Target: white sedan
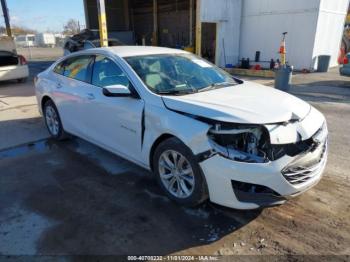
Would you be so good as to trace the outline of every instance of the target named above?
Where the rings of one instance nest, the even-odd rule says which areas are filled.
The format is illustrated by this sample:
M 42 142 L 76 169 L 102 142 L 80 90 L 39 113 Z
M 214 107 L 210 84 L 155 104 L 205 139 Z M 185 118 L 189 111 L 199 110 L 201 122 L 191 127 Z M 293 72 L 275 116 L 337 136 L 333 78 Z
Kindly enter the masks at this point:
M 320 112 L 302 100 L 283 92 L 257 84 L 238 80 L 209 62 L 185 51 L 156 47 L 124 46 L 93 49 L 75 53 L 59 60 L 35 79 L 36 93 L 39 107 L 52 137 L 59 140 L 65 138 L 68 133 L 76 135 L 125 158 L 153 172 L 160 186 L 168 197 L 182 205 L 195 206 L 209 199 L 214 203 L 238 209 L 250 209 L 281 204 L 291 197 L 298 195 L 314 186 L 320 180 L 326 164 L 328 131 L 325 118 Z
M 17 54 L 15 44 L 12 38 L 8 37 L 0 37 L 0 81 L 15 80 L 19 82 L 23 82 L 27 79 L 29 75 L 29 71 L 28 67 L 27 62 L 24 56 Z

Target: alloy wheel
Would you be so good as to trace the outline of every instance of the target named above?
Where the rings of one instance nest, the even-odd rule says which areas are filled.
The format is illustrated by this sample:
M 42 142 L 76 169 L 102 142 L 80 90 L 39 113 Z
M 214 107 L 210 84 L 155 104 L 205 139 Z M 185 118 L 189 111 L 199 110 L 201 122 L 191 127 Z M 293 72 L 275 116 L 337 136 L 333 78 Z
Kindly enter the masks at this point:
M 176 151 L 172 150 L 167 150 L 160 155 L 159 162 L 159 172 L 161 180 L 166 190 L 174 196 L 178 198 L 186 198 L 190 197 L 194 190 L 195 184 L 195 177 L 191 166 L 188 160 L 183 155 Z
M 47 126 L 49 130 L 49 131 L 53 136 L 57 136 L 59 133 L 60 128 L 58 116 L 55 110 L 51 105 L 47 106 L 45 110 L 45 115 Z

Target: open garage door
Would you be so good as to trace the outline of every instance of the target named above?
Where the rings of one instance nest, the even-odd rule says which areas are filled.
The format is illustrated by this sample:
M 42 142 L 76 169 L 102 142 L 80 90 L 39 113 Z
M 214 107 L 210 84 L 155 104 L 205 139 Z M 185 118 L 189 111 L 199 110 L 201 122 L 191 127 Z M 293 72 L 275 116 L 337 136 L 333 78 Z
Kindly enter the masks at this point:
M 133 21 L 134 23 L 133 27 L 135 34 L 137 44 L 142 44 L 144 40 L 147 45 L 156 45 L 168 47 L 181 48 L 193 46 L 194 30 L 194 9 L 195 11 L 194 1 L 186 0 L 159 0 L 155 1 L 151 0 L 146 1 L 144 0 L 133 0 L 132 3 Z M 156 6 L 154 6 L 154 2 L 156 2 Z M 153 32 L 155 28 L 157 32 Z
M 107 24 L 110 37 L 119 35 L 126 32 L 131 32 L 133 38 L 134 44 L 141 45 L 154 45 L 177 48 L 193 47 L 195 34 L 195 15 L 196 5 L 195 0 L 105 0 L 107 17 Z M 96 0 L 84 0 L 87 29 L 98 29 L 98 20 Z M 129 44 L 131 42 L 123 39 L 119 39 Z

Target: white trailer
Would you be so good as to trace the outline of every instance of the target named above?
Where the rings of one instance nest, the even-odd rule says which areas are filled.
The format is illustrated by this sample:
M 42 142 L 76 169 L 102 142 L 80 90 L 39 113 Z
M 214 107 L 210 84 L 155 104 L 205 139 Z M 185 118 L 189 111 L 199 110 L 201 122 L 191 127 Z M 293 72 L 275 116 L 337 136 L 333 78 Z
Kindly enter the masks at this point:
M 36 34 L 35 39 L 36 45 L 42 47 L 54 47 L 56 44 L 56 39 L 54 34 L 50 33 L 38 33 L 40 34 Z
M 19 47 L 33 47 L 35 44 L 35 35 L 33 34 L 27 34 L 25 35 L 19 35 L 15 37 L 16 46 Z

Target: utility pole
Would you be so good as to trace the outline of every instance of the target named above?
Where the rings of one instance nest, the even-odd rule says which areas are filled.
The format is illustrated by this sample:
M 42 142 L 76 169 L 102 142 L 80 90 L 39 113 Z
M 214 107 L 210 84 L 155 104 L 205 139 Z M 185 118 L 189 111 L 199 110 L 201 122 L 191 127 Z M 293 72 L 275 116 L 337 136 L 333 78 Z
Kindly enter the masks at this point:
M 105 7 L 105 0 L 97 0 L 98 12 L 99 23 L 99 27 L 100 39 L 101 47 L 108 47 L 108 38 L 107 23 Z
M 10 24 L 8 10 L 6 2 L 6 0 L 1 0 L 2 9 L 4 17 L 6 29 L 7 31 L 7 35 L 10 37 L 12 37 L 12 34 Z

